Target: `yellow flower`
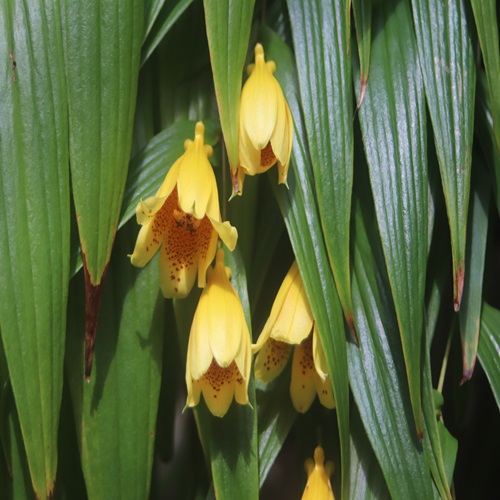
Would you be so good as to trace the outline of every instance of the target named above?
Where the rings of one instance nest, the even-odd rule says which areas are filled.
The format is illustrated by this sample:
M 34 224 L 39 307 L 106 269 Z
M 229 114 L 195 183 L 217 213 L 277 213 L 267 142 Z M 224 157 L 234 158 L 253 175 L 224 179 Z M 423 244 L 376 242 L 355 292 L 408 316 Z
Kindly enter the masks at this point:
M 208 269 L 206 286 L 202 293 L 193 319 L 188 346 L 186 369 L 186 381 L 188 392 L 186 407 L 195 407 L 198 403 L 202 392 L 208 408 L 216 416 L 221 417 L 225 415 L 234 397 L 239 404 L 248 404 L 248 386 L 251 367 L 251 350 L 249 333 L 240 299 L 229 281 L 230 269 L 224 266 L 224 250 L 218 249 L 215 267 Z
M 273 74 L 276 68 L 275 62 L 271 61 L 266 62 L 264 56 L 264 50 L 261 44 L 257 44 L 255 48 L 255 63 L 248 66 L 249 77 L 243 87 L 240 100 L 239 131 L 239 155 L 240 163 L 244 173 L 251 175 L 262 173 L 278 162 L 279 176 L 279 183 L 286 183 L 287 174 L 291 151 L 293 136 L 293 122 L 290 110 L 279 84 Z
M 188 295 L 198 273 L 198 287 L 204 287 L 206 282 L 206 272 L 215 255 L 219 236 L 231 251 L 235 248 L 238 235 L 236 229 L 227 222 L 222 223 L 221 219 L 215 175 L 208 159 L 212 154 L 212 148 L 204 143 L 204 124 L 200 121 L 196 123 L 194 141 L 186 140 L 184 144 L 185 152 L 173 165 L 155 196 L 140 201 L 136 209 L 137 222 L 142 225 L 131 259 L 132 264 L 139 267 L 146 265 L 161 245 L 160 264 L 161 286 L 164 298 L 182 298 Z
M 317 394 L 322 405 L 331 409 L 335 407 L 331 381 L 328 372 L 326 360 L 315 321 L 312 315 L 298 267 L 295 261 L 287 274 L 278 292 L 269 317 L 256 343 L 251 347 L 254 353 L 259 352 L 255 362 L 254 370 L 256 378 L 263 382 L 269 382 L 281 373 L 287 364 L 292 348 L 292 344 L 296 346 L 294 350 L 290 388 L 291 399 L 296 410 L 303 413 L 309 409 Z
M 308 475 L 308 480 L 301 500 L 334 500 L 334 496 L 330 482 L 330 478 L 333 473 L 334 466 L 332 462 L 328 462 L 324 466 L 324 452 L 321 446 L 316 446 L 314 453 L 314 461 L 311 459 L 306 460 L 305 465 Z

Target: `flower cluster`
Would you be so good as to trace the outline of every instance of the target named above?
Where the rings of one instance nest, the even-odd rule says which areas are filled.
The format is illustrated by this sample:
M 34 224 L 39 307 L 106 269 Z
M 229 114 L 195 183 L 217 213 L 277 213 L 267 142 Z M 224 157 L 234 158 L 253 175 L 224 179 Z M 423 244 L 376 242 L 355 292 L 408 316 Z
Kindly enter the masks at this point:
M 162 292 L 165 298 L 184 298 L 189 294 L 197 278 L 197 286 L 203 289 L 192 323 L 188 344 L 186 370 L 187 399 L 186 407 L 196 407 L 202 394 L 209 410 L 218 417 L 225 416 L 234 398 L 238 404 L 248 405 L 248 386 L 250 378 L 252 348 L 250 342 L 250 335 L 240 300 L 230 281 L 231 270 L 224 265 L 224 249 L 217 250 L 219 238 L 231 252 L 236 247 L 238 232 L 230 223 L 222 221 L 216 180 L 209 160 L 213 149 L 204 143 L 204 125 L 200 120 L 195 127 L 194 140 L 185 140 L 185 152 L 171 167 L 155 196 L 140 201 L 136 209 L 136 218 L 141 227 L 131 259 L 132 264 L 139 267 L 146 265 L 158 250 Z M 268 382 L 282 371 L 295 344 L 290 391 L 294 406 L 300 413 L 308 410 L 317 394 L 327 408 L 335 407 L 325 357 L 296 263 L 290 270 L 278 294 L 269 319 L 253 349 L 258 354 L 255 365 L 255 377 Z M 291 113 L 280 86 L 273 74 L 276 68 L 274 61 L 265 62 L 263 46 L 258 43 L 255 48 L 255 63 L 248 67 L 249 76 L 241 92 L 239 138 L 239 177 L 242 185 L 245 176 L 264 172 L 277 162 L 280 183 L 286 183 L 293 136 L 293 123 Z M 210 266 L 216 255 L 215 267 Z

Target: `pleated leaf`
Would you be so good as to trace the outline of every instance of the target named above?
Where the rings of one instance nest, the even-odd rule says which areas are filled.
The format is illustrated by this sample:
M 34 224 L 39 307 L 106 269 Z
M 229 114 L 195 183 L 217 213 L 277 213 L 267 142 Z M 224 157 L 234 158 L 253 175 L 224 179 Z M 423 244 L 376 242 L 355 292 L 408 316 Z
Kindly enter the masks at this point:
M 360 75 L 360 91 L 359 95 L 358 108 L 361 106 L 366 88 L 369 74 L 371 47 L 371 32 L 372 10 L 372 0 L 352 0 L 352 6 L 356 31 L 356 37 L 359 55 Z
M 295 131 L 291 168 L 288 178 L 289 189 L 272 182 L 298 264 L 312 311 L 319 330 L 326 356 L 336 402 L 336 413 L 339 431 L 342 462 L 342 498 L 348 498 L 350 452 L 349 431 L 349 394 L 345 328 L 341 309 L 323 238 L 314 191 L 305 128 L 302 118 L 302 110 L 299 103 L 298 88 L 294 63 L 290 49 L 270 29 L 262 30 L 263 43 L 270 58 L 278 62 L 275 74 L 282 87 L 294 119 Z
M 415 40 L 412 35 L 411 12 L 405 0 L 398 2 L 383 2 L 374 11 L 375 23 L 370 78 L 359 114 L 376 213 L 402 342 L 414 417 L 418 435 L 422 434 L 421 389 L 420 384 L 424 294 L 428 240 L 427 233 L 427 199 L 428 189 L 427 170 L 425 105 Z M 360 81 L 357 72 L 355 82 Z
M 75 2 L 63 0 L 62 15 L 69 110 L 70 156 L 72 186 L 81 244 L 91 284 L 95 286 L 99 284 L 109 260 L 119 218 L 128 167 L 135 109 L 144 8 L 144 0 L 127 0 L 118 4 L 113 3 Z
M 460 0 L 451 0 L 445 3 L 438 0 L 412 0 L 419 57 L 430 116 L 432 122 L 451 234 L 453 266 L 454 300 L 455 311 L 460 308 L 463 290 L 465 267 L 466 233 L 470 186 L 476 75 L 472 46 L 469 34 L 464 3 Z
M 432 498 L 432 483 L 429 468 L 422 444 L 417 438 L 414 428 L 414 418 L 408 390 L 404 358 L 398 333 L 398 325 L 392 300 L 388 292 L 389 286 L 378 236 L 374 230 L 373 209 L 362 211 L 356 198 L 353 211 L 355 241 L 353 287 L 353 297 L 356 325 L 360 338 L 360 348 L 348 343 L 349 373 L 352 392 L 367 435 L 377 458 L 392 498 Z M 372 70 L 375 75 L 375 64 Z
M 488 82 L 489 93 L 491 104 L 491 111 L 493 119 L 493 126 L 497 149 L 500 153 L 500 94 L 498 90 L 500 87 L 500 52 L 497 13 L 497 2 L 494 0 L 471 0 L 475 21 Z
M 486 374 L 488 379 L 499 410 L 500 410 L 500 316 L 500 311 L 491 306 L 486 303 L 483 303 L 480 335 L 478 349 L 478 357 L 482 367 Z
M 72 286 L 70 308 L 72 320 L 68 333 L 68 347 L 66 364 L 83 472 L 89 498 L 147 498 L 149 493 L 162 366 L 162 347 L 164 300 L 160 291 L 158 262 L 156 258 L 143 269 L 133 268 L 127 255 L 133 248 L 137 232 L 137 225 L 132 222 L 119 231 L 108 275 L 98 329 L 100 340 L 96 345 L 94 375 L 88 384 L 82 376 L 84 343 L 82 333 L 83 318 L 81 274 L 74 279 L 79 281 Z
M 349 256 L 349 226 L 353 177 L 353 114 L 351 64 L 348 23 L 349 13 L 347 1 L 325 2 L 318 0 L 288 0 L 288 5 L 296 58 L 301 100 L 303 108 L 306 133 L 318 201 L 319 213 L 327 249 L 337 288 L 346 319 L 353 333 Z
M 468 229 L 466 263 L 469 271 L 466 275 L 462 306 L 459 312 L 459 320 L 462 349 L 463 371 L 462 383 L 470 379 L 473 373 L 475 364 L 479 337 L 482 302 L 482 295 L 488 227 L 489 197 L 491 188 L 486 170 L 479 161 L 475 158 Z
M 0 192 L 0 327 L 22 433 L 27 453 L 33 487 L 39 498 L 45 498 L 53 494 L 57 463 L 57 435 L 61 397 L 69 272 L 70 211 L 67 114 L 61 32 L 57 2 L 34 1 L 27 3 L 5 1 L 0 4 L 0 49 L 4 62 L 0 77 Z
M 238 146 L 238 136 L 239 102 L 242 84 L 243 69 L 247 53 L 255 0 L 204 0 L 206 27 L 213 75 L 222 128 L 229 162 L 232 172 L 235 173 L 239 163 Z

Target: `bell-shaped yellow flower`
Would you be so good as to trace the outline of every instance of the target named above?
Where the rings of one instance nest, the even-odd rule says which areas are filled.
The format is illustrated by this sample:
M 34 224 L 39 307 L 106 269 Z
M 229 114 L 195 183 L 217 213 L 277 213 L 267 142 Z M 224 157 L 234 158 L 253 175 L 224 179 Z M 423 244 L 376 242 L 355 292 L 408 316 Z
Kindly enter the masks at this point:
M 279 183 L 286 183 L 293 138 L 293 121 L 291 113 L 280 86 L 273 74 L 276 68 L 275 62 L 271 61 L 266 62 L 264 56 L 264 50 L 261 44 L 257 44 L 255 48 L 255 63 L 248 66 L 249 76 L 243 87 L 240 100 L 239 129 L 239 154 L 240 164 L 246 174 L 253 175 L 265 172 L 278 161 L 279 177 Z
M 230 269 L 224 266 L 224 250 L 218 249 L 215 267 L 208 269 L 206 286 L 202 293 L 193 319 L 188 346 L 186 369 L 186 381 L 188 392 L 186 407 L 195 407 L 198 403 L 202 392 L 208 408 L 213 415 L 221 417 L 225 415 L 234 397 L 239 404 L 248 404 L 248 388 L 251 366 L 251 352 L 250 337 L 241 302 L 230 282 Z
M 208 159 L 212 154 L 212 148 L 204 143 L 204 124 L 200 121 L 196 123 L 194 141 L 185 140 L 185 152 L 173 165 L 155 196 L 140 201 L 136 209 L 137 222 L 142 225 L 131 259 L 132 264 L 139 267 L 145 266 L 161 246 L 160 264 L 161 288 L 165 298 L 182 298 L 188 295 L 198 273 L 198 287 L 204 287 L 206 282 L 206 272 L 215 255 L 219 235 L 230 251 L 235 248 L 237 240 L 237 230 L 227 222 L 221 222 L 217 185 L 212 167 Z
M 325 459 L 323 448 L 317 445 L 314 452 L 314 461 L 311 459 L 306 460 L 305 465 L 308 476 L 308 480 L 301 500 L 334 500 L 334 496 L 331 485 L 330 480 L 334 467 L 332 462 L 323 463 Z
M 290 390 L 292 402 L 296 410 L 302 413 L 306 412 L 310 407 L 317 394 L 322 405 L 331 409 L 335 407 L 331 380 L 328 374 L 326 359 L 300 274 L 297 263 L 294 262 L 287 274 L 279 290 L 271 310 L 271 313 L 256 343 L 252 347 L 253 352 L 259 352 L 255 362 L 254 369 L 256 378 L 263 382 L 269 382 L 281 373 L 286 366 L 294 344 Z

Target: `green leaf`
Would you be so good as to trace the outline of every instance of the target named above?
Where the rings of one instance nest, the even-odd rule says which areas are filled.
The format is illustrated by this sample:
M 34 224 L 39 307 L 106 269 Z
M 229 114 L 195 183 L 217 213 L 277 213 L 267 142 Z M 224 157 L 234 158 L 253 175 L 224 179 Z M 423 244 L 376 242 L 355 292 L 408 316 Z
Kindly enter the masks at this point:
M 425 106 L 422 81 L 419 68 L 415 40 L 412 34 L 411 13 L 406 1 L 380 3 L 374 11 L 376 36 L 372 44 L 371 71 L 363 103 L 359 114 L 376 213 L 403 347 L 411 398 L 417 433 L 422 434 L 421 389 L 420 385 L 424 295 L 428 238 L 428 191 Z M 358 85 L 359 77 L 354 81 Z
M 70 211 L 67 112 L 59 10 L 57 4 L 37 1 L 24 4 L 4 0 L 0 6 L 0 50 L 4 63 L 0 78 L 0 193 L 0 328 L 34 489 L 39 498 L 46 498 L 53 493 L 57 464 L 57 435 L 61 397 L 69 272 Z
M 352 5 L 356 30 L 356 37 L 359 56 L 360 72 L 360 92 L 358 104 L 358 108 L 361 106 L 366 88 L 369 75 L 371 44 L 371 32 L 372 10 L 372 0 L 352 0 Z
M 469 201 L 474 115 L 476 71 L 464 4 L 461 0 L 451 0 L 445 3 L 439 0 L 412 0 L 420 63 L 435 140 L 447 210 L 451 235 L 454 281 L 454 300 L 456 312 L 461 306 L 465 270 L 466 232 Z
M 390 495 L 381 470 L 364 429 L 357 409 L 355 407 L 351 412 L 351 464 L 350 468 L 351 474 L 350 484 L 351 488 L 350 493 L 351 498 L 358 500 L 379 499 L 389 499 Z
M 342 462 L 342 498 L 348 498 L 350 452 L 349 431 L 349 401 L 348 374 L 345 331 L 343 317 L 323 238 L 314 191 L 304 124 L 302 120 L 302 110 L 299 103 L 295 66 L 290 50 L 272 30 L 265 29 L 262 33 L 264 45 L 269 58 L 277 61 L 276 77 L 282 87 L 293 117 L 295 131 L 291 167 L 288 178 L 289 190 L 273 181 L 274 191 L 283 216 L 308 297 L 312 312 L 318 327 L 327 360 L 335 398 Z
M 452 482 L 458 448 L 458 440 L 452 436 L 443 423 L 444 422 L 438 422 L 439 437 L 443 454 L 443 458 L 445 466 L 446 471 L 446 475 L 448 483 L 451 484 Z
M 226 415 L 222 418 L 215 417 L 210 412 L 203 400 L 194 410 L 199 435 L 207 460 L 210 464 L 214 489 L 218 499 L 251 499 L 258 498 L 259 486 L 257 423 L 254 380 L 252 373 L 248 391 L 250 405 L 242 406 L 233 401 Z M 188 338 L 195 309 L 199 295 L 191 293 L 188 299 L 174 301 L 174 305 L 183 359 L 186 359 Z M 250 314 L 244 266 L 237 247 L 233 253 L 225 251 L 225 262 L 232 272 L 231 282 L 241 300 L 250 331 Z
M 495 140 L 489 99 L 486 79 L 484 72 L 480 72 L 478 78 L 477 92 L 476 95 L 477 100 L 475 110 L 475 134 L 480 143 L 484 158 L 484 162 L 488 167 L 490 178 L 495 196 L 497 210 L 500 214 L 500 152 L 496 145 Z
M 349 371 L 351 387 L 366 433 L 376 455 L 392 498 L 432 498 L 432 485 L 429 468 L 423 448 L 414 431 L 414 421 L 407 384 L 404 360 L 398 333 L 398 326 L 393 303 L 388 292 L 389 288 L 379 236 L 375 231 L 373 208 L 368 205 L 363 208 L 357 195 L 353 204 L 354 223 L 353 234 L 355 245 L 353 264 L 353 300 L 357 330 L 360 336 L 360 348 L 348 343 Z
M 320 0 L 288 0 L 302 106 L 321 224 L 338 293 L 347 322 L 355 336 L 352 314 L 349 251 L 349 226 L 353 177 L 353 117 L 352 84 L 348 21 L 349 15 L 348 2 L 324 2 Z
M 478 357 L 482 367 L 486 374 L 488 379 L 499 410 L 500 410 L 500 316 L 500 311 L 491 306 L 486 303 L 483 303 L 480 334 L 478 348 Z
M 497 149 L 500 153 L 500 94 L 498 90 L 500 87 L 500 55 L 497 14 L 497 4 L 495 0 L 471 0 L 473 10 L 487 77 L 493 122 L 493 126 Z
M 193 0 L 146 0 L 145 11 L 144 33 L 143 37 L 140 66 L 142 67 L 169 31 L 179 18 L 193 2 Z
M 119 232 L 109 270 L 99 325 L 99 340 L 96 345 L 94 374 L 89 384 L 82 378 L 84 349 L 82 333 L 83 319 L 81 275 L 77 276 L 72 284 L 70 307 L 71 315 L 74 320 L 68 333 L 68 346 L 66 363 L 85 482 L 89 498 L 147 498 L 149 493 L 162 366 L 162 347 L 164 300 L 160 292 L 158 263 L 156 259 L 142 270 L 132 267 L 126 254 L 133 248 L 137 232 L 135 224 L 131 223 Z
M 489 200 L 491 186 L 485 169 L 475 157 L 474 166 L 473 181 L 468 229 L 466 261 L 468 272 L 465 278 L 464 293 L 461 308 L 459 312 L 459 321 L 462 346 L 463 370 L 462 383 L 470 379 L 474 371 L 480 327 L 480 321 L 482 305 L 482 295 L 488 225 Z
M 119 218 L 128 167 L 135 109 L 144 6 L 141 0 L 128 0 L 119 4 L 105 3 L 98 8 L 92 2 L 78 3 L 67 1 L 62 1 L 62 16 L 69 109 L 70 157 L 72 186 L 82 250 L 91 285 L 99 285 L 109 260 Z
M 239 164 L 238 146 L 239 118 L 239 103 L 242 84 L 242 74 L 247 52 L 255 0 L 204 0 L 207 34 L 210 52 L 213 75 L 222 128 L 230 166 L 234 174 Z

